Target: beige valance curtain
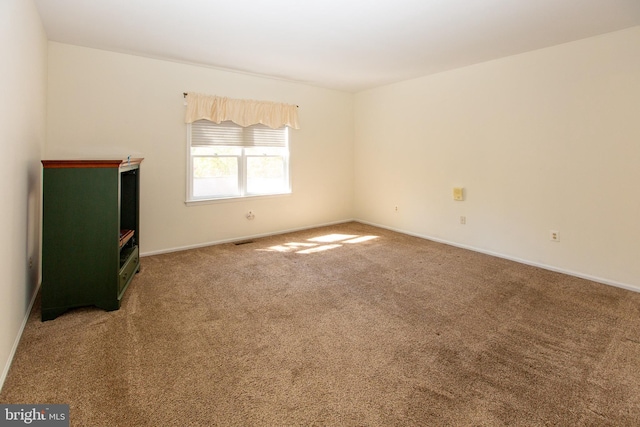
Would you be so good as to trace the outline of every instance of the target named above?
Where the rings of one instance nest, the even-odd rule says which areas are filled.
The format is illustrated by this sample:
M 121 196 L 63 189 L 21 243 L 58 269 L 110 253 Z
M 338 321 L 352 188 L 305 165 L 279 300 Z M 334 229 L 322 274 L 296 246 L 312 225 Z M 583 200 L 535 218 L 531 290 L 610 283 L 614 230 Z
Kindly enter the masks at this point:
M 288 104 L 261 101 L 234 99 L 188 92 L 185 96 L 187 105 L 186 110 L 185 123 L 192 123 L 197 120 L 204 119 L 217 123 L 225 121 L 232 121 L 237 124 L 244 127 L 256 124 L 263 124 L 274 129 L 284 126 L 288 126 L 294 129 L 299 129 L 297 106 Z

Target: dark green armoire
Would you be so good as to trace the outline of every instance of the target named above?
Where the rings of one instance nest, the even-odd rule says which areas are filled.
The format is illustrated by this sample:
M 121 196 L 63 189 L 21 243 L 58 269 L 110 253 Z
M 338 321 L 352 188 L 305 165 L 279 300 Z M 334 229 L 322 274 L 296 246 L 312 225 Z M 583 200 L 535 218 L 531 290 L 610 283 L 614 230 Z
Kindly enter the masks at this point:
M 140 233 L 139 226 L 140 159 L 124 160 L 43 160 L 43 232 L 42 255 L 42 320 L 52 320 L 70 308 L 93 305 L 106 310 L 119 310 L 122 297 L 133 277 L 140 267 L 139 254 Z

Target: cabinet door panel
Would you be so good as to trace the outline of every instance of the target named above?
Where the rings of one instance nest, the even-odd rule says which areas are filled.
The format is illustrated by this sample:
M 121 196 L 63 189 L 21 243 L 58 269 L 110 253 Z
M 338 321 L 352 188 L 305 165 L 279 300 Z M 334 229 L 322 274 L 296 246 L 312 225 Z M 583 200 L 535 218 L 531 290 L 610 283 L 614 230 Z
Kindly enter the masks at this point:
M 49 306 L 67 305 L 72 306 L 91 304 L 97 299 L 104 299 L 116 294 L 116 277 L 118 269 L 118 178 L 117 169 L 44 169 L 43 228 L 43 303 Z M 109 280 L 113 289 L 109 290 Z

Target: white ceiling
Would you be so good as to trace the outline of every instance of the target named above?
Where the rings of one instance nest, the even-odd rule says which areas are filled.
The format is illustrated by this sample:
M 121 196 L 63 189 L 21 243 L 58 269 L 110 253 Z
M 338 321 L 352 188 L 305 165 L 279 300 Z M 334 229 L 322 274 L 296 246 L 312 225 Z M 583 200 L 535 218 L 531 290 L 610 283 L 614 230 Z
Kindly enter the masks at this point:
M 100 49 L 192 63 L 297 81 L 319 86 L 355 92 L 389 83 L 417 77 L 640 25 L 640 0 L 297 0 L 35 0 L 49 40 Z

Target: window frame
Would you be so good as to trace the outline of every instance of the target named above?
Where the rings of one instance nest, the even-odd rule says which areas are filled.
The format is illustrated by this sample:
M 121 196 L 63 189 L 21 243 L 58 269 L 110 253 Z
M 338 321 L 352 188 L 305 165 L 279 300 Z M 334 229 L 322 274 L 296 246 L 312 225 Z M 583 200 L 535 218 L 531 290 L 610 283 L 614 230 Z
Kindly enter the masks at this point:
M 188 206 L 194 205 L 243 200 L 253 198 L 264 198 L 284 196 L 292 194 L 291 173 L 290 132 L 288 127 L 283 127 L 284 137 L 284 155 L 270 155 L 246 154 L 247 149 L 256 148 L 253 146 L 229 145 L 221 145 L 225 147 L 235 147 L 240 148 L 240 155 L 224 154 L 214 156 L 203 154 L 192 154 L 192 124 L 187 122 L 187 134 L 186 155 L 187 159 L 186 190 L 185 204 Z M 194 189 L 194 158 L 198 157 L 209 158 L 236 158 L 238 169 L 237 173 L 239 194 L 227 195 L 216 197 L 209 196 L 203 197 L 194 197 L 193 191 Z M 248 167 L 247 163 L 249 158 L 260 158 L 262 157 L 271 157 L 282 159 L 283 163 L 284 182 L 283 191 L 271 193 L 247 193 L 248 179 Z M 241 127 L 244 133 L 246 128 Z

